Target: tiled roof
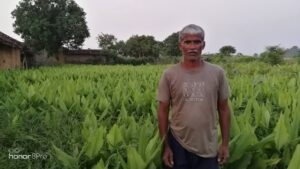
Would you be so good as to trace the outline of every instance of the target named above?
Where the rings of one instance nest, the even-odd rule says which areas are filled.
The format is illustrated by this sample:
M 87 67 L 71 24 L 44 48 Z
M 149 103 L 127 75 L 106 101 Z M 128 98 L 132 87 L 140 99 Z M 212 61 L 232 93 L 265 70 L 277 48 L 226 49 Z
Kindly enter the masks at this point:
M 19 41 L 5 34 L 0 31 L 0 44 L 2 44 L 12 47 L 18 48 L 22 48 L 23 45 L 22 42 Z
M 64 49 L 63 53 L 66 55 L 87 55 L 92 56 L 90 55 L 97 56 L 107 55 L 107 52 L 101 50 L 93 49 L 88 49 L 72 50 Z

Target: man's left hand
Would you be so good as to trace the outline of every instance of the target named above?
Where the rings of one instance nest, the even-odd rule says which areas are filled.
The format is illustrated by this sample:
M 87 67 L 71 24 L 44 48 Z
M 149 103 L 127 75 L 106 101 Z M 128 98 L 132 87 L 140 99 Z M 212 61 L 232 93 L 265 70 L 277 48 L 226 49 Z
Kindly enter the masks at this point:
M 221 165 L 225 164 L 227 160 L 229 157 L 229 150 L 228 145 L 220 145 L 218 153 L 218 161 L 220 165 Z

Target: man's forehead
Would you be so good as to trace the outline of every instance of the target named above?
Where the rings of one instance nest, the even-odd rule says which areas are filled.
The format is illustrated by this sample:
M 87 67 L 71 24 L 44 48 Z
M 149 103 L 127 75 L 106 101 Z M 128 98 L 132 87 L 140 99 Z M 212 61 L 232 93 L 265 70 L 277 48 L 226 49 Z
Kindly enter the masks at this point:
M 203 40 L 202 36 L 199 34 L 192 34 L 186 33 L 182 35 L 182 40 L 199 40 L 197 39 L 202 40 Z

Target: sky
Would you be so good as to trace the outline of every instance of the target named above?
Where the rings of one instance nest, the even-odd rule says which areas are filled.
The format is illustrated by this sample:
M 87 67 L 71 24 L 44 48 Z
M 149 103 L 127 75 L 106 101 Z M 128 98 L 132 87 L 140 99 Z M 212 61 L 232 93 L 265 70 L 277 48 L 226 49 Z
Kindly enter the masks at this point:
M 203 53 L 216 53 L 222 46 L 231 45 L 235 47 L 237 52 L 250 55 L 263 52 L 267 46 L 278 45 L 284 48 L 290 48 L 294 46 L 300 47 L 300 0 L 74 0 L 85 10 L 87 23 L 91 35 L 84 43 L 83 48 L 88 48 L 95 49 L 99 47 L 96 39 L 97 35 L 104 33 L 113 34 L 117 39 L 126 41 L 133 35 L 149 35 L 154 36 L 156 40 L 162 41 L 171 34 L 180 30 L 185 26 L 189 24 L 196 24 L 202 27 L 205 31 L 205 36 L 206 46 Z M 22 41 L 21 37 L 13 32 L 13 25 L 14 20 L 11 16 L 11 12 L 21 0 L 0 0 L 1 4 L 0 9 L 0 31 L 18 40 Z

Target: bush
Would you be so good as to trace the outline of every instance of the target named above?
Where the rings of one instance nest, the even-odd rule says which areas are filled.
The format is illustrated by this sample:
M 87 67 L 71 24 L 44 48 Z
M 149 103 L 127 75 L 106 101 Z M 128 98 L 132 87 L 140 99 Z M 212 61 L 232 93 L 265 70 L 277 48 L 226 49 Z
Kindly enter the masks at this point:
M 283 61 L 283 59 L 284 49 L 278 46 L 269 46 L 271 47 L 267 47 L 266 51 L 261 54 L 262 61 L 263 61 L 272 65 L 276 65 L 282 63 Z
M 134 65 L 139 65 L 155 63 L 157 59 L 153 57 L 149 57 L 137 58 L 130 58 L 132 57 L 127 58 L 119 56 L 116 56 L 114 59 L 114 64 L 119 64 Z

